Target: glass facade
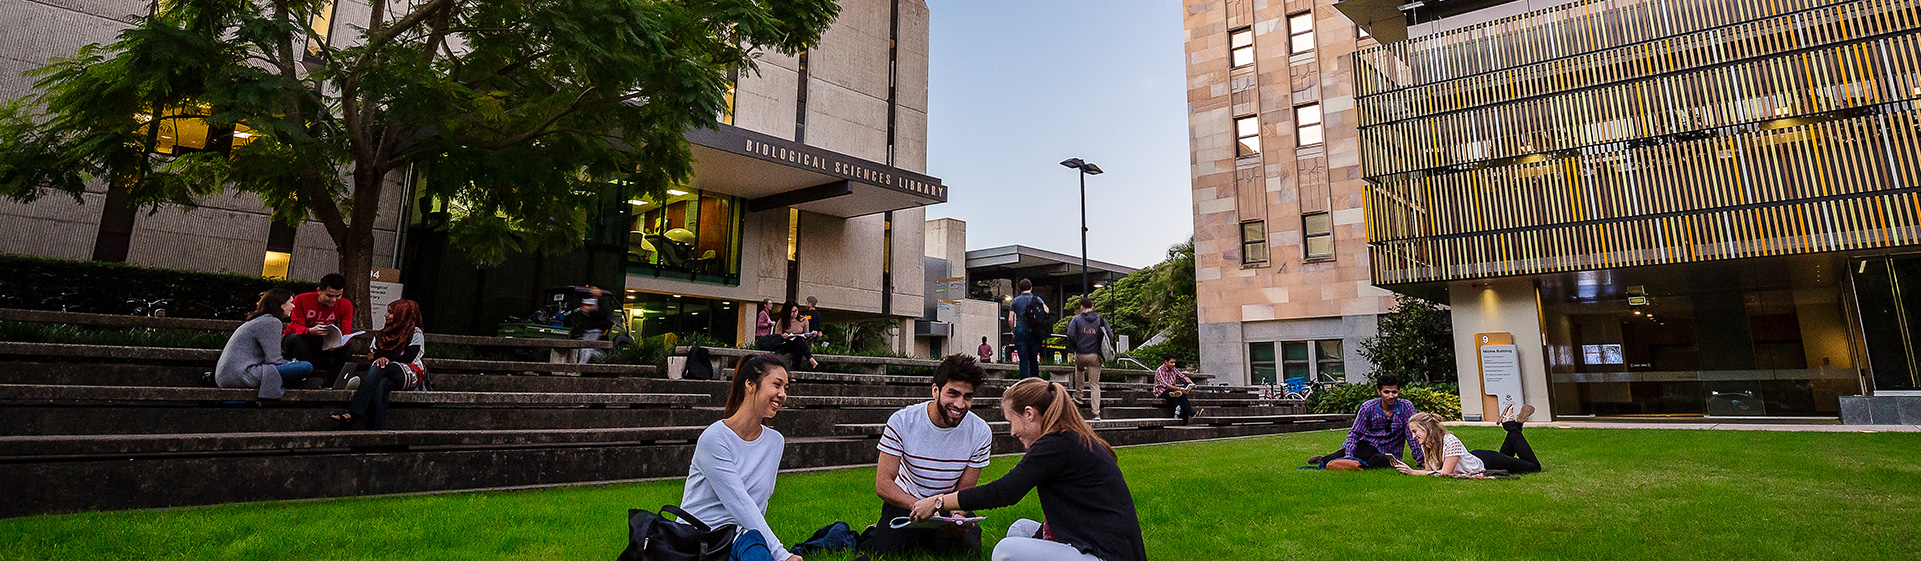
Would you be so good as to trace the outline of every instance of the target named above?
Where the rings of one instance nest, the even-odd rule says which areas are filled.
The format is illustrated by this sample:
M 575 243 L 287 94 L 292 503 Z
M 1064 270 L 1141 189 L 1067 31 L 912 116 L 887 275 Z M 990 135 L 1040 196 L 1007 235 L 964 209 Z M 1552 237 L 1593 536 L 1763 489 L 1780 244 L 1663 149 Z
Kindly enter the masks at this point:
M 1707 267 L 1664 268 L 1668 273 L 1637 284 L 1608 272 L 1589 273 L 1574 282 L 1545 284 L 1541 296 L 1554 415 L 1838 416 L 1838 396 L 1861 393 L 1854 346 L 1847 327 L 1846 290 L 1838 265 L 1822 258 L 1792 262 L 1754 263 L 1740 269 Z
M 1343 343 L 1339 340 L 1320 340 L 1314 341 L 1249 342 L 1249 360 L 1251 367 L 1250 383 L 1258 385 L 1279 384 L 1281 380 L 1300 379 L 1309 384 L 1328 383 L 1342 383 L 1345 379 L 1345 368 L 1342 351 Z
M 739 198 L 707 193 L 689 188 L 668 189 L 664 197 L 638 197 L 627 200 L 628 214 L 631 220 L 627 235 L 628 270 L 634 274 L 734 285 L 739 281 L 740 246 L 743 206 Z
M 1874 258 L 1856 262 L 1851 270 L 1866 346 L 1869 375 L 1875 391 L 1921 391 L 1921 369 L 1917 369 L 1917 362 L 1921 360 L 1921 307 L 1921 256 L 1907 255 L 1903 256 Z
M 673 332 L 684 338 L 696 334 L 729 344 L 735 341 L 740 329 L 737 311 L 739 304 L 731 301 L 644 292 L 631 289 L 627 291 L 625 312 L 628 316 L 630 331 L 637 340 Z

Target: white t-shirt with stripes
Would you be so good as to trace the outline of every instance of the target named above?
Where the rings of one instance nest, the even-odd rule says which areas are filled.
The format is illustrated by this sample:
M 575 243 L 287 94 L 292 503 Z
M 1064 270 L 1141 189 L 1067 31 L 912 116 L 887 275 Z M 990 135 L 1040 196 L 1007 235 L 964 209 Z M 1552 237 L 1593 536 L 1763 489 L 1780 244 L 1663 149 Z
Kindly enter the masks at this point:
M 935 425 L 928 414 L 930 401 L 904 408 L 891 415 L 877 447 L 881 452 L 901 459 L 901 468 L 895 482 L 905 492 L 919 499 L 955 491 L 961 476 L 966 468 L 983 468 L 988 465 L 991 452 L 992 433 L 989 424 L 970 411 L 955 428 L 942 428 Z
M 1460 439 L 1451 433 L 1444 435 L 1442 454 L 1443 462 L 1446 457 L 1459 457 L 1454 472 L 1450 475 L 1475 475 L 1485 472 L 1485 464 L 1479 457 L 1475 456 L 1468 451 Z

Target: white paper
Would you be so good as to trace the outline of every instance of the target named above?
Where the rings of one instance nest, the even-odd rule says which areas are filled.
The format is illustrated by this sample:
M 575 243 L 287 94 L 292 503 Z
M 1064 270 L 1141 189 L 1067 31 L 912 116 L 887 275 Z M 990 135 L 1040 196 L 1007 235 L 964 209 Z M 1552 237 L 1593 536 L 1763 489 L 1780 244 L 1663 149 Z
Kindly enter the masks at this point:
M 325 339 L 325 349 L 330 350 L 340 348 L 355 337 L 362 335 L 366 331 L 357 331 L 343 336 L 339 334 L 339 330 L 337 326 L 330 326 L 328 330 L 329 334 Z

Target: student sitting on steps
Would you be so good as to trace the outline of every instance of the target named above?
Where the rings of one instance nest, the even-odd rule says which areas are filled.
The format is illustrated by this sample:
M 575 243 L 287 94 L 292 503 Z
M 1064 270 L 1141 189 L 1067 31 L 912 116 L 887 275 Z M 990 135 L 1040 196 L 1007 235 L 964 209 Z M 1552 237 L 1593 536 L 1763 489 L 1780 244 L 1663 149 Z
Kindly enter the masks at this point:
M 262 293 L 254 310 L 247 319 L 230 337 L 221 352 L 214 372 L 216 385 L 225 388 L 258 388 L 257 396 L 261 399 L 280 399 L 284 394 L 284 384 L 305 379 L 315 373 L 314 365 L 304 361 L 291 361 L 283 357 L 281 332 L 295 306 L 292 293 L 285 289 L 276 288 Z
M 1146 555 L 1136 507 L 1112 447 L 1093 432 L 1073 403 L 1070 391 L 1060 384 L 1029 377 L 1004 390 L 1001 400 L 1003 416 L 1009 421 L 1011 432 L 1028 450 L 1018 464 L 1003 477 L 985 485 L 922 499 L 913 506 L 911 517 L 920 521 L 943 511 L 992 509 L 1014 505 L 1037 487 L 1046 524 L 1024 519 L 1011 523 L 1009 533 L 994 547 L 993 561 L 1145 561 Z
M 941 553 L 978 553 L 981 548 L 981 531 L 977 524 L 944 528 L 894 528 L 891 522 L 909 515 L 914 503 L 928 497 L 972 488 L 977 484 L 981 469 L 990 464 L 992 433 L 987 423 L 970 411 L 976 391 L 984 382 L 985 373 L 972 356 L 954 355 L 946 358 L 934 371 L 932 383 L 933 400 L 904 408 L 891 415 L 881 435 L 875 490 L 883 502 L 878 523 L 864 532 L 859 545 L 862 551 L 894 555 L 918 551 Z M 955 516 L 966 517 L 966 513 L 956 511 Z
M 1511 404 L 1502 412 L 1501 425 L 1507 434 L 1500 450 L 1467 450 L 1461 440 L 1442 425 L 1440 416 L 1429 413 L 1421 413 L 1412 417 L 1408 426 L 1410 435 L 1418 449 L 1424 450 L 1426 459 L 1421 470 L 1403 464 L 1396 465 L 1397 469 L 1404 474 L 1467 477 L 1505 474 L 1510 475 L 1539 472 L 1543 469 L 1522 432 L 1523 421 L 1532 415 L 1535 409 L 1532 405 L 1523 405 L 1517 412 Z

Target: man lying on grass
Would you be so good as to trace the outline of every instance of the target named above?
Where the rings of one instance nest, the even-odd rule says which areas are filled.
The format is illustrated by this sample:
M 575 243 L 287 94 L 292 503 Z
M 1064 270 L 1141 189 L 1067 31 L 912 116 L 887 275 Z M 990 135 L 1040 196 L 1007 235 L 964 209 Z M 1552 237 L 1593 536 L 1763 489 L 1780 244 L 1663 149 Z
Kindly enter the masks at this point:
M 1349 470 L 1391 468 L 1400 456 L 1406 442 L 1408 421 L 1417 412 L 1411 401 L 1399 398 L 1401 381 L 1395 375 L 1381 375 L 1376 381 L 1379 397 L 1363 403 L 1356 414 L 1354 423 L 1341 449 L 1326 455 L 1309 457 L 1308 463 L 1328 469 Z M 1411 449 L 1416 463 L 1424 462 L 1424 451 L 1418 446 Z
M 909 516 L 912 505 L 925 498 L 975 487 L 982 469 L 990 463 L 992 433 L 987 423 L 970 411 L 976 391 L 986 377 L 983 369 L 970 356 L 954 355 L 945 359 L 935 370 L 932 381 L 933 400 L 899 410 L 889 418 L 880 440 L 875 489 L 882 502 L 879 522 L 862 533 L 859 550 L 892 555 L 921 551 L 944 553 L 978 553 L 981 548 L 981 530 L 977 524 L 956 525 L 946 528 L 894 528 L 892 521 Z M 966 517 L 966 512 L 956 512 L 953 516 Z

